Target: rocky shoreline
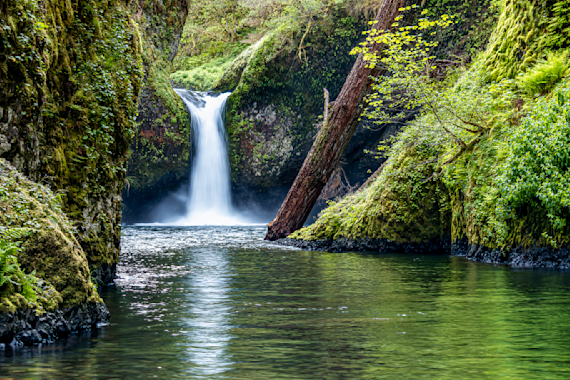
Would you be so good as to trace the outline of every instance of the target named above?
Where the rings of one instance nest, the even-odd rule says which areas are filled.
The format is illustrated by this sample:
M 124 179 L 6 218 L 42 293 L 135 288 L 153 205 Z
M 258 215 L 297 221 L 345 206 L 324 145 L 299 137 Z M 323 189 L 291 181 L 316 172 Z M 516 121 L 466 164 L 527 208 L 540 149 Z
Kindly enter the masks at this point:
M 570 252 L 569 248 L 554 249 L 547 247 L 514 248 L 508 252 L 470 244 L 465 240 L 459 240 L 452 243 L 447 239 L 440 239 L 425 243 L 399 243 L 385 239 L 373 239 L 369 238 L 357 239 L 342 238 L 335 240 L 321 240 L 309 241 L 285 238 L 274 242 L 280 245 L 291 246 L 306 250 L 336 252 L 351 252 L 374 251 L 390 253 L 404 253 L 449 254 L 453 256 L 464 257 L 472 261 L 484 263 L 508 265 L 517 268 L 547 268 L 570 269 Z
M 336 252 L 347 252 L 352 251 L 356 252 L 369 251 L 373 251 L 409 253 L 447 253 L 451 248 L 446 239 L 439 239 L 424 243 L 399 243 L 386 239 L 365 238 L 357 239 L 344 238 L 333 240 L 321 240 L 309 241 L 286 238 L 275 241 L 279 245 L 292 246 L 306 250 Z
M 527 247 L 529 248 L 518 247 L 506 252 L 473 244 L 469 244 L 466 240 L 461 240 L 453 243 L 451 247 L 451 254 L 455 256 L 465 257 L 470 260 L 483 263 L 508 265 L 517 268 L 547 268 L 570 269 L 570 251 L 568 248 L 554 249 L 547 247 Z
M 106 306 L 102 303 L 86 304 L 69 308 L 60 309 L 37 316 L 34 309 L 18 310 L 13 313 L 6 313 L 0 314 L 0 350 L 4 350 L 8 348 L 17 348 L 23 346 L 28 346 L 51 343 L 57 339 L 62 338 L 81 331 L 87 331 L 105 324 L 109 321 L 110 315 Z

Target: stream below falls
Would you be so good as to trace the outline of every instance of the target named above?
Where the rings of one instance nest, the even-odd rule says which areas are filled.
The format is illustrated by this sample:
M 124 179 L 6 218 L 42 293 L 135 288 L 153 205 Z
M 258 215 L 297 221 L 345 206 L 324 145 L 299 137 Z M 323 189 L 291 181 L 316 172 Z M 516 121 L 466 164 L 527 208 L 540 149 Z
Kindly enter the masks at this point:
M 111 324 L 96 331 L 47 345 L 0 353 L 0 378 L 27 379 L 361 379 L 570 379 L 570 272 L 555 270 L 518 270 L 507 267 L 473 263 L 458 257 L 407 254 L 323 253 L 284 248 L 264 242 L 266 227 L 125 227 L 116 286 L 103 290 L 102 294 L 111 312 Z

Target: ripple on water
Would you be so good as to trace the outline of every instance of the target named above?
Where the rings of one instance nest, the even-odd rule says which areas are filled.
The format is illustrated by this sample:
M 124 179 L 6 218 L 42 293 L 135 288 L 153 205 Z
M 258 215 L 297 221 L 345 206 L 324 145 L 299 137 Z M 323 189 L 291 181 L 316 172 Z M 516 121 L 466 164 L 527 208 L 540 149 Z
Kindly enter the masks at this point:
M 72 378 L 261 379 L 417 379 L 480 379 L 569 378 L 570 326 L 569 273 L 560 271 L 522 270 L 471 263 L 459 258 L 444 256 L 308 252 L 274 245 L 263 240 L 266 229 L 262 227 L 124 227 L 121 256 L 116 287 L 102 292 L 112 314 L 112 324 L 84 339 L 73 340 L 0 357 L 0 377 L 50 379 Z

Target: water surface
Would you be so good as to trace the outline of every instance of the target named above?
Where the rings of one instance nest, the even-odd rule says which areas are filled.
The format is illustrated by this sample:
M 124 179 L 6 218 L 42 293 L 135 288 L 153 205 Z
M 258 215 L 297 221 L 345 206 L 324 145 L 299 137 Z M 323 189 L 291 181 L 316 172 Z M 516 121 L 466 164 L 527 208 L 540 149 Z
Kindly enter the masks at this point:
M 104 291 L 103 296 L 112 314 L 112 324 L 98 331 L 51 345 L 0 354 L 0 377 L 38 379 L 416 379 L 570 379 L 570 273 L 556 270 L 514 270 L 510 268 L 472 263 L 460 258 L 446 256 L 311 252 L 282 248 L 263 242 L 266 229 L 262 227 L 126 227 L 124 231 L 122 255 L 115 287 Z

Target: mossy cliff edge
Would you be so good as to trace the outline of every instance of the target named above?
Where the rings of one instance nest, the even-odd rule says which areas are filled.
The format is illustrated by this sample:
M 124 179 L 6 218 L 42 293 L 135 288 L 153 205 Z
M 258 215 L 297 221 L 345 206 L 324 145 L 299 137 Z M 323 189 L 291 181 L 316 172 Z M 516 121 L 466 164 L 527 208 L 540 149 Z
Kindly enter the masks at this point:
M 113 265 L 118 261 L 120 239 L 121 209 L 121 193 L 124 188 L 128 147 L 134 135 L 137 108 L 136 104 L 143 75 L 141 41 L 138 27 L 132 18 L 126 3 L 118 0 L 104 1 L 6 0 L 0 6 L 0 90 L 3 95 L 0 99 L 0 156 L 6 159 L 32 180 L 46 184 L 52 189 L 62 194 L 63 210 L 74 224 L 76 237 L 99 281 L 105 283 L 113 280 Z
M 483 261 L 510 263 L 514 265 L 568 266 L 568 246 L 570 242 L 568 178 L 570 127 L 570 91 L 568 51 L 570 41 L 565 31 L 570 25 L 570 7 L 562 1 L 541 2 L 504 0 L 499 4 L 501 13 L 487 48 L 468 69 L 457 72 L 450 78 L 442 96 L 455 106 L 437 113 L 425 112 L 399 134 L 393 146 L 388 149 L 389 158 L 381 173 L 366 187 L 329 206 L 314 224 L 291 235 L 288 244 L 309 245 L 324 249 L 334 246 L 339 250 L 342 240 L 358 248 L 387 245 L 397 250 L 434 242 L 433 250 L 451 251 Z M 450 122 L 472 111 L 484 126 L 478 134 Z M 469 142 L 458 156 L 458 144 L 441 130 L 444 125 L 457 139 Z
M 43 343 L 81 329 L 88 329 L 108 319 L 109 314 L 91 278 L 87 256 L 75 237 L 73 223 L 63 214 L 63 194 L 55 194 L 45 186 L 30 181 L 4 160 L 0 158 L 0 242 L 0 343 L 10 343 L 14 345 Z

